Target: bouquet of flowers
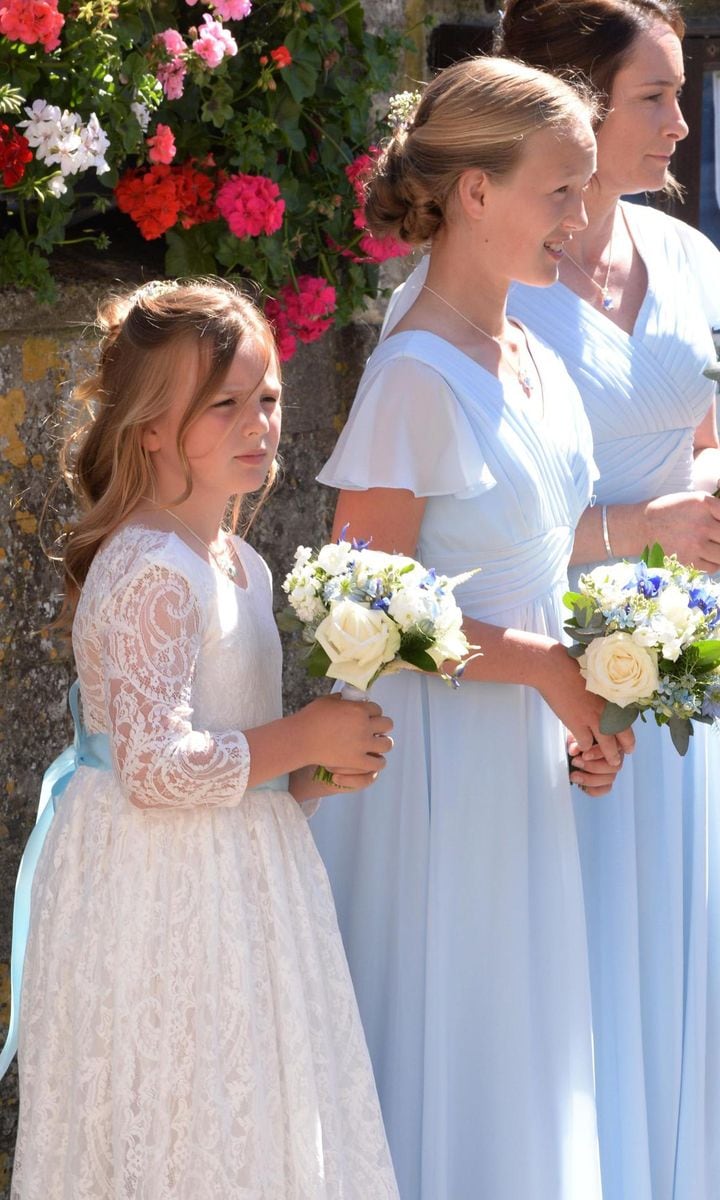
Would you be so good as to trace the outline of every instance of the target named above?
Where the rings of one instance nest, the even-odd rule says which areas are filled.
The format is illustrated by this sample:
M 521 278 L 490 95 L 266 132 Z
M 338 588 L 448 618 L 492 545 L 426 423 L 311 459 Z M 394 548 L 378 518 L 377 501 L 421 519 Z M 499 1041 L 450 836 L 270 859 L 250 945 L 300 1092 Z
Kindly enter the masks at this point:
M 604 733 L 620 732 L 650 710 L 659 726 L 667 724 L 677 752 L 685 754 L 693 731 L 692 720 L 710 724 L 720 719 L 720 586 L 705 574 L 681 564 L 656 544 L 636 564 L 625 561 L 609 566 L 602 565 L 580 578 L 579 591 L 566 593 L 565 602 L 573 614 L 564 627 L 576 643 L 568 651 L 578 662 L 588 689 L 608 700 L 599 725 Z
M 370 550 L 368 541 L 345 541 L 342 536 L 338 542 L 324 545 L 317 553 L 303 545 L 296 550 L 294 565 L 282 585 L 290 604 L 278 621 L 285 631 L 300 631 L 308 649 L 306 664 L 310 675 L 341 680 L 345 685 L 341 694 L 348 699 L 364 699 L 371 684 L 381 675 L 407 668 L 438 673 L 456 687 L 471 647 L 462 629 L 463 615 L 452 594 L 454 587 L 474 575 L 474 571 L 450 578 L 435 573 L 409 557 Z M 446 660 L 460 664 L 450 676 L 440 669 Z M 330 778 L 321 767 L 315 777 Z

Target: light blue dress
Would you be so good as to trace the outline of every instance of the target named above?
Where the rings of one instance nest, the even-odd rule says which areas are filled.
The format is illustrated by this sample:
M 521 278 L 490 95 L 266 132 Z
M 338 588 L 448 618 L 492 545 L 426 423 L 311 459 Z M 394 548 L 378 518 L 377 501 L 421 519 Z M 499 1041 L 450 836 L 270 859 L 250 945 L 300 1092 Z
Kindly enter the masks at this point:
M 598 1110 L 604 1200 L 719 1200 L 720 1184 L 720 733 L 699 724 L 686 759 L 678 757 L 665 730 L 636 722 L 637 748 L 609 796 L 597 800 L 573 790 L 582 861 L 592 979 Z M 516 286 L 509 307 L 557 349 L 579 389 L 593 430 L 595 458 L 601 474 L 595 488 L 599 504 L 632 503 L 692 488 L 693 432 L 712 404 L 713 386 L 701 372 L 715 356 L 709 326 L 720 324 L 720 253 L 701 233 L 655 210 L 624 204 L 627 223 L 648 271 L 648 289 L 631 336 L 560 283 L 545 291 Z
M 456 692 L 439 679 L 408 672 L 379 681 L 372 692 L 394 720 L 395 748 L 379 781 L 369 792 L 325 800 L 312 825 L 330 877 L 373 1063 L 402 1200 L 601 1200 L 591 1043 L 589 982 L 579 861 L 562 726 L 534 689 L 465 681 Z M 568 558 L 576 523 L 589 499 L 594 471 L 588 426 L 576 392 L 556 355 L 532 338 L 531 345 L 543 386 L 545 417 L 524 407 L 518 386 L 506 391 L 498 380 L 442 337 L 418 331 L 398 333 L 378 346 L 367 365 L 351 415 L 320 481 L 341 489 L 406 488 L 427 499 L 416 554 L 427 566 L 451 575 L 479 565 L 482 571 L 455 592 L 465 612 L 485 622 L 560 635 Z

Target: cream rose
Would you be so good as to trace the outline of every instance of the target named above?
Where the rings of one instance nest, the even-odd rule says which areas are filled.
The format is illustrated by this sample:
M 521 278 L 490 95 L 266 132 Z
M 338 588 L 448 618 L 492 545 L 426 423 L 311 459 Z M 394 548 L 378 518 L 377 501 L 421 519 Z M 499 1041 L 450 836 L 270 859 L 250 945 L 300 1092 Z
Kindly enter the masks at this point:
M 629 633 L 617 632 L 604 638 L 600 637 L 592 641 L 578 662 L 588 690 L 621 707 L 625 707 L 641 699 L 649 698 L 659 687 L 657 652 L 637 644 Z
M 368 609 L 350 600 L 341 600 L 336 603 L 329 614 L 318 627 L 314 636 L 331 659 L 327 675 L 364 689 L 383 664 L 391 662 L 400 648 L 400 634 L 396 626 L 382 610 Z

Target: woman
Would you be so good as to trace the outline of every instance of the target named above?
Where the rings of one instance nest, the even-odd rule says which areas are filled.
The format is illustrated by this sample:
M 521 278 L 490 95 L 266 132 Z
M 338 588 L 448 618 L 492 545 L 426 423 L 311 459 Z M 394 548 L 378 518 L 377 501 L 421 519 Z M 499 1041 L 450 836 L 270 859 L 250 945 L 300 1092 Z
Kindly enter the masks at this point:
M 556 285 L 544 291 L 519 286 L 511 293 L 510 308 L 561 355 L 582 396 L 593 431 L 597 502 L 580 520 L 572 559 L 580 570 L 617 556 L 638 556 L 652 542 L 712 573 L 720 568 L 720 501 L 714 498 L 720 467 L 712 385 L 701 372 L 714 355 L 709 326 L 720 325 L 720 253 L 702 234 L 655 210 L 621 201 L 620 196 L 673 187 L 669 169 L 675 144 L 688 133 L 678 102 L 683 76 L 681 15 L 672 0 L 509 0 L 500 31 L 499 50 L 548 70 L 582 72 L 601 91 L 606 115 L 597 132 L 598 169 L 585 195 L 588 223 L 565 248 Z M 715 1200 L 720 1194 L 720 966 L 717 947 L 720 930 L 719 855 L 720 737 L 698 725 L 687 756 L 679 759 L 665 730 L 638 723 L 638 750 L 610 794 L 600 802 L 579 792 L 575 794 L 590 952 L 599 1129 L 604 1200 Z M 425 266 L 408 283 L 387 319 L 395 322 L 423 284 Z
M 370 796 L 329 800 L 315 820 L 316 836 L 331 877 L 403 1200 L 600 1200 L 582 892 L 565 753 L 565 726 L 586 749 L 595 737 L 606 757 L 578 776 L 588 786 L 607 787 L 633 737 L 608 738 L 598 730 L 603 703 L 585 691 L 579 672 L 559 641 L 566 568 L 576 522 L 589 499 L 593 473 L 589 432 L 575 391 L 557 358 L 505 315 L 510 280 L 543 286 L 556 280 L 560 245 L 586 224 L 581 194 L 594 168 L 594 143 L 587 106 L 570 87 L 519 64 L 477 59 L 448 69 L 429 85 L 409 126 L 394 136 L 370 185 L 366 211 L 374 233 L 432 245 L 427 281 L 412 308 L 369 361 L 347 426 L 320 480 L 342 489 L 335 520 L 380 549 L 409 552 L 444 574 L 482 568 L 456 591 L 471 642 L 482 646 L 455 692 L 438 679 L 407 673 L 380 681 L 375 690 L 396 723 L 396 761 Z

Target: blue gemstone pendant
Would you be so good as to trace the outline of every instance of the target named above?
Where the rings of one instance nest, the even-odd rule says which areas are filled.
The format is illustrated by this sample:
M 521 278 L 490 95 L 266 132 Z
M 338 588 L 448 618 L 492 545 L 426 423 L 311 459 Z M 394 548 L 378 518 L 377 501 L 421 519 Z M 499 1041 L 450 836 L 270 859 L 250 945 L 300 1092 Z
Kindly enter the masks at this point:
M 602 300 L 602 306 L 604 310 L 608 311 L 613 309 L 615 305 L 613 299 L 607 292 L 603 291 Z

